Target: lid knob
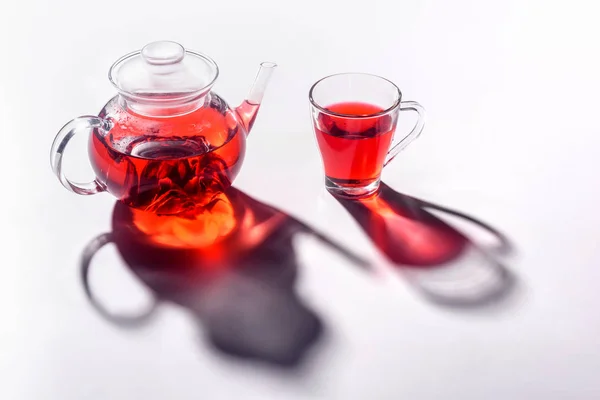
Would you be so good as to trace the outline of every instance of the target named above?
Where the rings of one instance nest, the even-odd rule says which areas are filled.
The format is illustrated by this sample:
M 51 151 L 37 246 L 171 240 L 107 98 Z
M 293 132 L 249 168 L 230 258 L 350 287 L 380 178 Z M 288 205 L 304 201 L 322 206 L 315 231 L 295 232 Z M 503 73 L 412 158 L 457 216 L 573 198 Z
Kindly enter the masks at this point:
M 143 47 L 141 54 L 143 58 L 148 64 L 155 65 L 169 65 L 179 63 L 185 57 L 185 49 L 178 43 L 170 41 L 159 41 L 150 43 Z

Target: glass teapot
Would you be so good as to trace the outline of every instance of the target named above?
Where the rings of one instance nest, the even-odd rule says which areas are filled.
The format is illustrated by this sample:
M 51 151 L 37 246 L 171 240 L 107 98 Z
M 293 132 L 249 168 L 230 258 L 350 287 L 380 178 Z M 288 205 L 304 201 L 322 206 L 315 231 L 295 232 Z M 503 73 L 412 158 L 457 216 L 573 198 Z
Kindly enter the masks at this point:
M 175 214 L 194 207 L 195 199 L 210 192 L 220 192 L 229 187 L 239 171 L 244 159 L 246 138 L 255 120 L 265 89 L 276 64 L 267 62 L 261 64 L 258 74 L 247 98 L 239 107 L 233 109 L 218 95 L 211 90 L 219 74 L 218 66 L 211 58 L 203 54 L 185 49 L 178 43 L 167 41 L 149 43 L 143 49 L 124 56 L 115 62 L 109 70 L 109 79 L 119 93 L 108 102 L 97 116 L 82 116 L 67 123 L 58 133 L 52 145 L 50 157 L 52 169 L 64 187 L 77 194 L 89 195 L 107 191 L 129 206 L 162 214 Z M 74 134 L 85 132 L 89 135 L 88 153 L 96 178 L 91 183 L 77 183 L 69 180 L 62 171 L 62 157 L 67 144 Z

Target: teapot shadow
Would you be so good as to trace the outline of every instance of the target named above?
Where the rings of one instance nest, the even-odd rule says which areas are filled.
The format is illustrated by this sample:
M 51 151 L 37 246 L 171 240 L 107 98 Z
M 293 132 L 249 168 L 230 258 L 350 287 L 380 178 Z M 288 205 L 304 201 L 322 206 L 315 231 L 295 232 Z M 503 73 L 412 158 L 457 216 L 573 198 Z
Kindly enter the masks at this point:
M 308 234 L 343 254 L 356 265 L 366 267 L 367 263 L 344 248 L 300 221 L 231 187 L 225 193 L 216 193 L 193 210 L 181 215 L 159 215 L 130 208 L 119 201 L 113 209 L 112 232 L 100 235 L 91 241 L 84 250 L 81 262 L 81 278 L 86 295 L 93 306 L 104 318 L 121 327 L 130 328 L 142 326 L 151 320 L 158 305 L 163 302 L 178 304 L 189 312 L 200 327 L 209 343 L 217 350 L 234 357 L 258 360 L 284 367 L 296 367 L 325 333 L 323 320 L 302 301 L 294 289 L 298 274 L 298 262 L 293 240 L 297 234 Z M 153 294 L 153 302 L 147 310 L 136 316 L 117 315 L 107 310 L 98 300 L 92 290 L 89 279 L 90 265 L 95 254 L 105 245 L 113 242 L 124 263 Z
M 382 182 L 379 191 L 372 196 L 362 199 L 347 199 L 334 197 L 341 203 L 357 222 L 379 250 L 404 276 L 410 285 L 426 298 L 436 304 L 456 308 L 496 307 L 508 304 L 503 300 L 509 300 L 516 291 L 518 281 L 515 275 L 497 259 L 502 255 L 508 255 L 513 249 L 508 238 L 491 226 L 466 214 L 396 192 Z M 492 234 L 498 242 L 494 248 L 486 248 L 479 245 L 464 234 L 432 213 L 427 210 L 432 210 L 454 216 L 471 223 Z

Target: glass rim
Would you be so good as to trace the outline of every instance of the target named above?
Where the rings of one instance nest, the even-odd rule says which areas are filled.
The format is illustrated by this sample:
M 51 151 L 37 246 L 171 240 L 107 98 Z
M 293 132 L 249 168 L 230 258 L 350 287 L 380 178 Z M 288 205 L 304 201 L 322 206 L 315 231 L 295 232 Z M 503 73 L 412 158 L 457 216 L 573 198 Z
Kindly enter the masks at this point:
M 378 117 L 394 111 L 400 105 L 402 97 L 402 93 L 399 87 L 394 83 L 388 79 L 378 75 L 369 73 L 353 72 L 343 72 L 341 73 L 337 73 L 326 76 L 316 81 L 311 87 L 309 91 L 309 100 L 312 106 L 324 113 L 329 115 L 347 118 L 357 119 Z M 365 76 L 377 78 L 387 82 L 394 88 L 398 95 L 398 97 L 394 103 L 389 107 L 379 112 L 365 115 L 360 115 L 341 113 L 332 111 L 318 104 L 313 97 L 313 92 L 317 85 L 321 83 L 327 79 L 345 75 Z

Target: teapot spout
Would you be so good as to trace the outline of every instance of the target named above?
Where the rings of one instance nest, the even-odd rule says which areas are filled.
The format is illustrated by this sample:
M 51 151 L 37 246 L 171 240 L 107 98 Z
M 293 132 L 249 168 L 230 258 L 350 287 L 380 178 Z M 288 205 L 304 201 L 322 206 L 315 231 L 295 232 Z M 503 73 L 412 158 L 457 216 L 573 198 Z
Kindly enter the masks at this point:
M 241 105 L 236 108 L 236 111 L 240 117 L 248 133 L 249 133 L 252 128 L 270 78 L 273 71 L 277 66 L 277 64 L 270 62 L 264 62 L 260 64 L 260 68 L 256 77 L 253 85 L 247 97 Z

